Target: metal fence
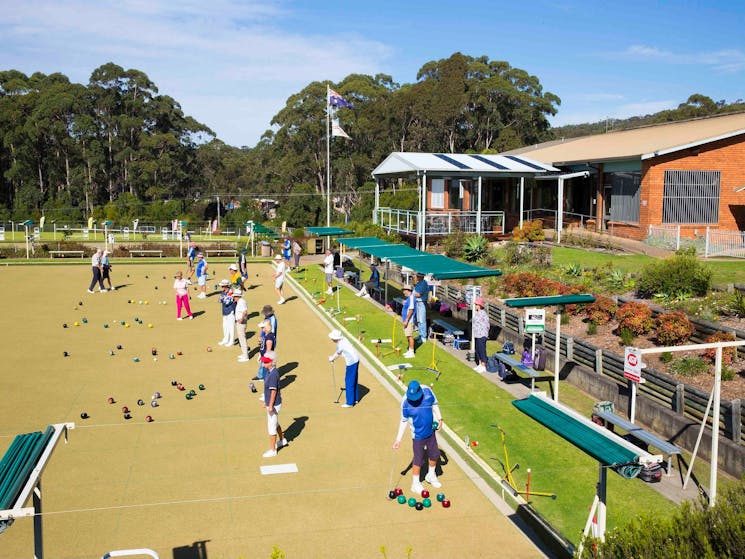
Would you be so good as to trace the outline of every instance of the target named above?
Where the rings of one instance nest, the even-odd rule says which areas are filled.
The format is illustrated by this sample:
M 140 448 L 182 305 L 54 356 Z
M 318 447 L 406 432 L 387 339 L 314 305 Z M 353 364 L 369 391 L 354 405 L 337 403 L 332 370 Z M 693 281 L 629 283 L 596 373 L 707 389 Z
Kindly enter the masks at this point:
M 481 211 L 480 220 L 477 211 L 469 211 L 449 210 L 447 211 L 428 211 L 425 215 L 425 235 L 430 236 L 444 236 L 457 231 L 469 233 L 496 234 L 503 234 L 505 213 L 501 211 Z M 379 207 L 376 212 L 377 223 L 386 230 L 409 235 L 416 235 L 418 231 L 419 212 L 415 210 L 410 210 L 386 207 Z
M 745 231 L 730 231 L 714 230 L 706 227 L 706 237 L 704 253 L 705 257 L 722 256 L 741 258 L 745 258 Z

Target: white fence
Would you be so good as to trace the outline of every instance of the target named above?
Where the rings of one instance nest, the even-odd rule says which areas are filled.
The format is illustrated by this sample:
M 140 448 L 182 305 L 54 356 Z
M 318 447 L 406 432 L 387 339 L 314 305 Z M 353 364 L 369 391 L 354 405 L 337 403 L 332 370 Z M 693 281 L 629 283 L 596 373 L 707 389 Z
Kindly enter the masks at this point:
M 739 231 L 717 230 L 706 226 L 705 235 L 694 238 L 681 237 L 681 225 L 650 225 L 645 242 L 650 245 L 672 250 L 678 250 L 682 247 L 694 246 L 699 254 L 703 254 L 706 257 L 726 257 L 745 258 L 745 232 Z
M 741 258 L 745 258 L 745 231 L 731 231 L 711 230 L 707 228 L 706 235 L 706 239 L 704 255 L 707 257 L 716 256 L 723 256 Z
M 454 210 L 440 212 L 428 211 L 425 215 L 426 236 L 444 236 L 456 231 L 461 231 L 469 233 L 494 234 L 504 234 L 504 212 L 498 211 L 481 211 L 481 219 L 479 224 L 477 211 L 458 211 Z M 418 231 L 418 221 L 419 213 L 414 210 L 382 207 L 377 210 L 377 223 L 387 230 L 412 235 L 416 235 Z

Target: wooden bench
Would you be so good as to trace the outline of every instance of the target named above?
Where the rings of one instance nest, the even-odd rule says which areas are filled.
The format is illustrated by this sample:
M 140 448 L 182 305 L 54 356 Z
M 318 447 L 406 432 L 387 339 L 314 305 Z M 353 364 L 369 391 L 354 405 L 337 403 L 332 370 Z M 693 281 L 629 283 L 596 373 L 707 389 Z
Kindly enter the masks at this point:
M 537 371 L 531 367 L 524 365 L 518 360 L 507 354 L 506 354 L 500 352 L 493 354 L 493 357 L 502 362 L 516 374 L 518 371 L 530 377 L 531 381 L 531 391 L 534 391 L 535 385 L 535 379 L 541 376 L 539 371 Z
M 237 249 L 209 249 L 205 250 L 206 256 L 214 255 L 219 256 L 224 253 L 234 257 L 238 256 L 237 255 Z
M 674 454 L 680 455 L 681 451 L 679 447 L 644 429 L 622 417 L 610 411 L 604 410 L 600 410 L 594 413 L 605 421 L 619 427 L 635 438 L 661 451 L 662 453 L 667 455 L 667 476 L 671 475 L 671 459 Z
M 384 294 L 384 287 L 381 285 L 377 287 L 373 287 L 369 290 L 369 294 L 375 299 L 380 302 L 382 302 Z
M 451 335 L 454 339 L 464 335 L 465 333 L 463 330 L 449 323 L 444 320 L 438 318 L 431 321 L 432 327 L 433 328 L 441 329 L 443 333 L 447 335 Z M 444 338 L 443 339 L 443 343 L 445 343 Z
M 163 256 L 163 250 L 159 249 L 129 249 L 130 259 L 136 255 L 142 256 L 153 255 L 157 254 L 159 258 Z
M 62 258 L 66 257 L 68 255 L 74 255 L 83 258 L 84 256 L 84 250 L 48 250 L 50 258 L 54 258 L 58 256 Z

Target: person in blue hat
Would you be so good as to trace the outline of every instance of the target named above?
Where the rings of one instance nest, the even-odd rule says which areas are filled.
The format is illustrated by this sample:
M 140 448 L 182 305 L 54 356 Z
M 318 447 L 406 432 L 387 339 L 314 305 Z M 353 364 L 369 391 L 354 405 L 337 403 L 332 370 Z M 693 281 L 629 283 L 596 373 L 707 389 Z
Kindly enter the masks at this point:
M 401 402 L 401 420 L 396 438 L 393 444 L 394 451 L 399 448 L 406 426 L 410 426 L 413 442 L 412 481 L 411 491 L 419 495 L 424 488 L 420 480 L 420 470 L 426 452 L 428 458 L 429 468 L 424 480 L 437 489 L 442 486 L 437 477 L 435 469 L 440 453 L 436 437 L 436 431 L 442 428 L 442 417 L 437 400 L 431 388 L 420 385 L 419 381 L 413 380 L 409 383 L 406 393 Z

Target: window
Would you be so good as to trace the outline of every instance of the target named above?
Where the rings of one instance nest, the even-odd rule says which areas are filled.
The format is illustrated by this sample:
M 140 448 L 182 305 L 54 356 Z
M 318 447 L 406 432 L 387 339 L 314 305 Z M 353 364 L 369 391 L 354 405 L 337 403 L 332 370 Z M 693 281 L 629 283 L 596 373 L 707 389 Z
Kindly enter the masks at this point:
M 431 182 L 431 205 L 430 203 L 432 209 L 444 209 L 444 179 L 432 179 Z
M 448 208 L 458 210 L 462 209 L 462 193 L 459 180 L 455 179 L 450 179 L 448 193 L 449 191 L 449 201 Z
M 641 176 L 639 172 L 615 172 L 613 173 L 606 173 L 604 177 L 604 183 L 606 187 L 610 186 L 610 220 L 617 222 L 639 223 L 640 201 L 640 188 Z
M 720 184 L 720 171 L 696 171 L 666 170 L 664 174 L 664 190 L 662 223 L 673 224 L 718 223 L 718 219 Z

